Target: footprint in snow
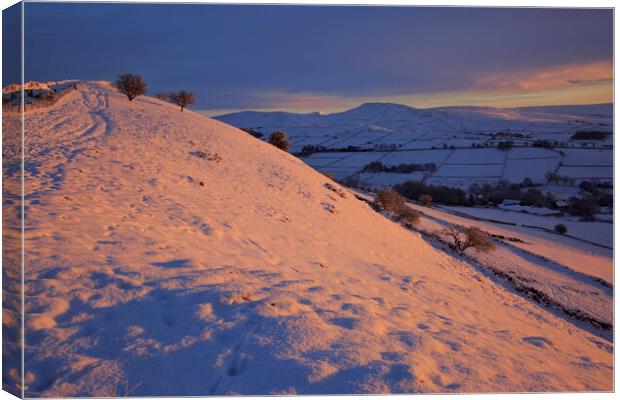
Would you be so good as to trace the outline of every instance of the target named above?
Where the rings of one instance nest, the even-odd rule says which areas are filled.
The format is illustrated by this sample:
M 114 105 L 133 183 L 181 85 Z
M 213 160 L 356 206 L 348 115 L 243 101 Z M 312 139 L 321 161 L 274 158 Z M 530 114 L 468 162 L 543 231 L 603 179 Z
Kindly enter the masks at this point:
M 233 377 L 237 376 L 243 373 L 245 370 L 249 357 L 246 353 L 240 353 L 235 356 L 233 360 L 229 366 L 227 370 L 227 375 Z
M 546 348 L 547 346 L 551 346 L 553 343 L 548 339 L 544 337 L 534 336 L 528 336 L 522 338 L 523 341 L 530 344 L 540 348 Z
M 338 318 L 333 318 L 329 321 L 333 324 L 349 330 L 353 329 L 359 325 L 359 320 L 355 318 L 343 317 L 336 317 Z

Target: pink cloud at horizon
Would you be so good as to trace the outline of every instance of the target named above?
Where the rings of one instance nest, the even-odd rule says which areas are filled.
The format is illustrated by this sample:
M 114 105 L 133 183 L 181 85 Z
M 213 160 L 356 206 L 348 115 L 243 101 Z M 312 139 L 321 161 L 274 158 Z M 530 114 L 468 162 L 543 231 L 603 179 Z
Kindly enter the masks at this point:
M 608 60 L 581 64 L 572 64 L 562 65 L 544 69 L 524 71 L 510 71 L 492 74 L 476 78 L 471 89 L 495 89 L 530 91 L 554 89 L 565 87 L 572 85 L 587 85 L 596 83 L 607 82 L 611 85 L 613 77 L 613 66 Z

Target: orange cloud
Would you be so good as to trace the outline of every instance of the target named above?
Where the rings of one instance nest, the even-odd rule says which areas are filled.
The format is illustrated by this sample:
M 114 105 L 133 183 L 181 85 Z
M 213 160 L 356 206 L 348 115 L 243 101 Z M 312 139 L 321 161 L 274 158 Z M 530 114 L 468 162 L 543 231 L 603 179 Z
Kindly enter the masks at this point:
M 613 76 L 613 67 L 611 63 L 606 61 L 583 64 L 571 64 L 553 67 L 541 70 L 510 72 L 505 72 L 488 75 L 475 79 L 473 88 L 485 90 L 508 90 L 533 91 L 555 89 L 566 87 L 573 85 L 586 85 L 607 82 L 611 83 Z

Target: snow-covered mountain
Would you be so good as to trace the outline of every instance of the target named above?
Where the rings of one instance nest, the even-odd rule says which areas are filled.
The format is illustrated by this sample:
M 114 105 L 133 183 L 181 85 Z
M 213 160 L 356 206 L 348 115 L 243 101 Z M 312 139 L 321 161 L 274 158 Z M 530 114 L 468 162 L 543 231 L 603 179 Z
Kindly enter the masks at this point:
M 422 237 L 377 213 L 357 197 L 295 157 L 226 124 L 147 96 L 129 102 L 107 82 L 83 82 L 51 107 L 28 111 L 25 118 L 26 272 L 25 393 L 27 397 L 161 395 L 270 394 L 612 390 L 612 343 L 502 286 L 467 263 L 428 244 Z M 19 152 L 19 136 L 6 136 L 4 142 L 5 199 L 18 198 L 19 168 L 10 163 Z M 380 106 L 387 121 L 431 119 L 442 111 Z M 4 237 L 16 238 L 19 202 L 4 201 Z M 7 301 L 2 315 L 5 332 L 17 332 L 20 318 Z M 17 392 L 20 369 L 5 362 L 4 387 Z M 282 116 L 295 124 L 314 124 L 331 116 Z M 4 113 L 4 132 L 18 131 L 19 114 Z M 379 107 L 369 104 L 343 114 L 352 121 Z M 16 271 L 5 271 L 5 287 L 15 288 L 15 283 Z M 278 115 L 242 114 L 248 118 L 267 122 Z M 17 346 L 19 335 L 9 336 L 8 350 Z
M 214 117 L 216 119 L 240 127 L 300 127 L 321 124 L 325 125 L 332 124 L 336 125 L 353 124 L 357 122 L 387 123 L 389 124 L 407 122 L 412 124 L 430 122 L 437 122 L 461 124 L 472 130 L 477 129 L 486 124 L 495 124 L 501 126 L 502 122 L 510 124 L 512 119 L 522 122 L 534 122 L 563 123 L 572 122 L 579 117 L 588 119 L 588 122 L 595 123 L 608 120 L 613 117 L 613 104 L 554 106 L 540 106 L 515 108 L 471 107 L 444 107 L 420 109 L 401 104 L 376 102 L 363 104 L 350 110 L 329 114 L 310 113 L 304 114 L 278 111 L 272 112 L 243 111 Z

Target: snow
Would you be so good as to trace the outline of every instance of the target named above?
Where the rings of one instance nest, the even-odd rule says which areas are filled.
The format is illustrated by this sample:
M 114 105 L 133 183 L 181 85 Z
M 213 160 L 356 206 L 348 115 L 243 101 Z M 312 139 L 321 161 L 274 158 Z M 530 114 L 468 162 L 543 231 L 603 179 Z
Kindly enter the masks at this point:
M 581 193 L 581 189 L 577 186 L 570 186 L 554 185 L 546 184 L 539 187 L 540 190 L 544 193 L 552 193 L 556 199 L 568 200 L 570 197 L 577 196 Z
M 360 186 L 378 189 L 385 186 L 391 186 L 409 181 L 422 181 L 425 177 L 425 173 L 422 171 L 415 171 L 410 173 L 384 173 L 386 172 L 376 173 L 365 172 L 355 175 L 358 177 Z
M 364 166 L 373 161 L 381 160 L 387 153 L 377 152 L 355 152 L 349 153 L 346 156 L 330 165 L 341 168 L 357 168 L 358 165 Z
M 435 172 L 434 176 L 438 178 L 447 177 L 478 177 L 499 178 L 502 176 L 503 164 L 444 164 Z
M 611 165 L 606 167 L 586 166 L 560 166 L 557 173 L 562 176 L 567 176 L 572 177 L 578 179 L 588 179 L 613 180 L 613 168 Z
M 434 163 L 438 165 L 444 162 L 451 152 L 448 150 L 418 150 L 416 151 L 397 151 L 391 152 L 382 157 L 381 161 L 384 165 L 391 166 L 395 166 L 404 163 L 408 164 L 411 163 L 419 164 Z
M 567 156 L 564 158 L 563 165 L 572 166 L 613 166 L 613 150 L 591 149 L 562 149 L 563 153 Z
M 526 177 L 531 179 L 535 183 L 543 183 L 547 181 L 545 177 L 548 172 L 554 172 L 557 168 L 560 162 L 560 158 L 541 158 L 539 159 L 510 159 L 506 161 L 505 168 L 503 174 L 503 178 L 515 183 L 521 183 Z
M 145 396 L 248 394 L 335 394 L 346 393 L 612 390 L 613 345 L 605 334 L 586 329 L 505 287 L 464 260 L 431 245 L 419 235 L 385 218 L 300 160 L 226 124 L 146 96 L 129 102 L 106 82 L 84 82 L 51 107 L 26 112 L 26 325 L 26 397 Z M 443 111 L 384 110 L 385 118 L 426 120 Z M 608 294 L 599 304 L 593 298 L 583 307 L 600 318 L 608 318 Z M 17 227 L 12 217 L 20 204 L 6 204 L 4 213 L 6 233 Z M 19 316 L 5 307 L 4 327 L 8 333 L 18 329 Z M 547 280 L 554 290 L 567 282 L 576 288 L 576 274 L 561 279 L 555 275 Z M 19 137 L 5 138 L 4 154 L 17 154 Z M 16 131 L 18 115 L 3 115 L 5 132 Z M 324 117 L 310 115 L 290 122 L 302 126 Z M 518 268 L 543 277 L 530 260 Z M 580 253 L 580 261 L 594 269 L 594 256 Z M 9 370 L 6 386 L 14 385 L 19 372 Z M 357 153 L 359 164 L 373 161 L 369 153 Z M 15 179 L 10 164 L 4 164 L 5 180 Z M 5 288 L 14 285 L 11 271 L 5 271 Z M 511 261 L 503 252 L 488 262 Z M 5 184 L 8 198 L 19 188 Z M 353 119 L 365 113 L 363 109 L 348 115 Z
M 519 204 L 505 204 L 505 202 L 501 204 L 500 203 L 499 208 L 506 211 L 523 212 L 536 215 L 547 216 L 557 215 L 559 211 L 543 207 L 524 206 Z
M 560 158 L 560 154 L 556 151 L 548 149 L 542 148 L 512 148 L 508 151 L 507 158 L 510 159 L 521 159 L 544 158 Z
M 503 164 L 506 157 L 506 152 L 495 149 L 467 149 L 465 150 L 457 150 L 450 156 L 446 162 L 449 164 Z
M 24 91 L 34 90 L 43 91 L 61 90 L 70 86 L 71 86 L 78 81 L 72 80 L 64 80 L 66 81 L 52 82 L 37 82 L 35 81 L 25 82 L 23 86 Z M 2 94 L 16 93 L 20 93 L 23 85 L 15 83 L 17 84 L 10 84 L 6 86 L 2 89 Z

